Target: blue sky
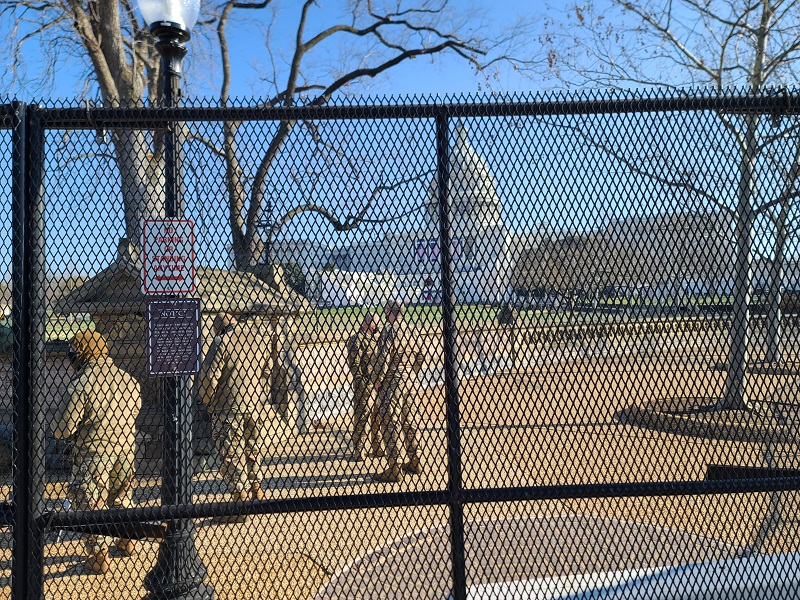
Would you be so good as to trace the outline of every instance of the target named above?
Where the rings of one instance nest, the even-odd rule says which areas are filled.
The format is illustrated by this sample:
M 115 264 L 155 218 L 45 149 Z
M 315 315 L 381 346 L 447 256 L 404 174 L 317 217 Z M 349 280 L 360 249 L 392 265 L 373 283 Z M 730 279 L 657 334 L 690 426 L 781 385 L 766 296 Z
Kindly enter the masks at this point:
M 667 194 L 642 180 L 622 173 L 619 166 L 576 144 L 563 150 L 536 142 L 514 140 L 515 132 L 508 128 L 509 122 L 501 119 L 492 124 L 473 123 L 470 137 L 480 152 L 492 162 L 506 209 L 505 216 L 510 226 L 525 231 L 543 219 L 558 226 L 583 229 L 601 226 L 611 218 L 624 218 L 631 213 L 671 208 L 663 199 Z M 79 248 L 98 244 L 104 246 L 100 256 L 112 255 L 121 232 L 119 193 L 111 179 L 114 167 L 102 158 L 50 174 L 48 190 L 57 200 L 51 204 L 50 223 L 52 234 L 59 234 L 57 246 L 71 246 L 70 257 L 81 257 Z M 455 95 L 489 91 L 485 79 L 466 62 L 452 54 L 409 61 L 357 91 L 377 95 Z M 267 62 L 262 33 L 264 23 L 239 21 L 229 26 L 231 57 L 234 67 L 231 97 L 264 98 L 275 92 L 257 76 Z M 215 47 L 192 43 L 187 63 L 188 96 L 216 97 L 219 83 L 218 54 Z M 513 23 L 521 15 L 536 19 L 534 4 L 517 0 L 455 0 L 453 5 L 467 11 L 487 10 L 490 20 L 498 30 Z M 372 176 L 380 178 L 382 172 L 400 171 L 409 160 L 403 145 L 392 151 L 397 164 L 387 163 L 385 157 L 371 156 L 356 132 L 349 137 L 354 145 L 349 150 L 372 164 Z M 64 61 L 56 71 L 49 97 L 73 98 L 84 86 L 79 65 Z M 537 92 L 542 85 L 537 79 L 521 76 L 508 65 L 502 65 L 491 85 L 495 92 Z M 224 226 L 224 205 L 217 211 L 208 212 L 211 183 L 202 190 L 188 186 L 197 197 L 188 201 L 198 220 L 220 217 L 219 226 Z M 274 42 L 291 41 L 295 21 L 291 16 L 294 0 L 281 0 L 289 12 L 282 12 L 272 33 Z M 420 171 L 432 168 L 432 139 L 429 132 L 419 138 L 424 150 L 416 157 Z M 301 219 L 285 230 L 288 235 L 320 234 L 322 224 Z M 531 35 L 517 51 L 525 58 L 536 58 L 541 52 L 535 26 Z M 336 203 L 356 202 L 370 190 L 354 188 L 342 191 Z M 289 177 L 274 184 L 277 196 L 293 201 L 299 192 L 285 185 Z M 220 229 L 210 227 L 214 244 L 208 248 L 218 257 L 223 250 L 217 245 L 229 237 Z M 92 135 L 71 135 L 76 148 L 94 152 Z M 208 181 L 221 181 L 220 165 L 212 161 L 202 168 Z M 413 195 L 408 189 L 397 194 L 412 194 L 415 203 L 426 194 L 424 177 L 416 185 Z M 61 270 L 83 270 L 64 255 L 57 257 Z M 330 243 L 341 244 L 346 236 L 333 236 L 327 227 L 325 237 Z M 266 18 L 269 13 L 250 11 L 245 14 L 251 19 Z M 309 30 L 317 30 L 329 23 L 311 20 Z M 536 126 L 531 121 L 523 127 L 529 134 Z M 336 1 L 319 0 L 324 9 Z M 336 55 L 334 47 L 319 59 Z M 36 67 L 34 61 L 27 64 L 30 75 Z M 252 140 L 252 151 L 258 151 L 261 146 Z M 386 150 L 391 145 L 384 139 L 381 150 Z M 503 155 L 503 150 L 511 148 L 513 156 Z M 361 185 L 374 185 L 374 181 L 366 179 Z M 287 172 L 298 165 L 283 165 Z M 662 201 L 647 205 L 651 197 Z M 224 194 L 220 193 L 215 201 L 222 202 Z M 417 225 L 409 220 L 404 228 Z M 628 120 L 627 128 L 637 122 Z M 54 144 L 59 132 L 53 133 Z
M 101 159 L 70 165 L 69 170 L 53 169 L 48 175 L 48 191 L 53 200 L 49 203 L 48 229 L 51 240 L 51 262 L 55 271 L 82 271 L 83 249 L 92 248 L 103 263 L 116 247 L 116 240 L 121 234 L 119 191 L 108 168 L 114 166 Z M 465 94 L 488 91 L 485 76 L 476 74 L 474 68 L 463 59 L 450 52 L 431 57 L 421 57 L 405 63 L 353 90 L 357 94 L 404 96 L 408 95 Z M 237 12 L 228 27 L 232 73 L 231 97 L 248 100 L 269 97 L 276 91 L 258 76 L 269 63 L 264 41 L 264 32 L 272 16 L 270 11 Z M 33 84 L 8 86 L 3 93 L 24 100 L 59 98 L 69 102 L 81 95 L 97 97 L 96 85 L 86 79 L 86 68 L 75 58 L 61 60 L 46 88 Z M 190 43 L 186 61 L 185 92 L 187 96 L 213 98 L 219 94 L 220 69 L 219 52 L 215 43 L 204 42 L 199 32 Z M 486 13 L 481 25 L 491 24 L 492 31 L 498 33 L 521 17 L 532 18 L 530 4 L 517 0 L 453 0 L 452 7 L 468 16 L 467 32 L 479 23 L 470 15 Z M 282 46 L 292 48 L 300 3 L 295 0 L 275 0 L 277 18 L 272 23 L 271 38 L 278 55 Z M 519 76 L 513 69 L 501 64 L 491 84 L 496 91 L 518 91 L 534 89 L 532 79 Z M 333 24 L 331 8 L 336 8 L 337 0 L 319 0 L 319 7 L 311 10 L 307 30 L 309 35 Z M 27 42 L 23 72 L 32 80 L 40 71 L 44 58 L 37 41 Z M 70 141 L 82 153 L 96 153 L 91 136 L 72 134 Z M 336 47 L 324 47 L 316 60 L 321 65 L 328 59 L 335 61 L 340 49 Z M 202 202 L 194 202 L 195 217 L 208 223 L 208 212 L 203 210 Z M 0 36 L 10 39 L 12 23 L 0 19 Z M 57 144 L 60 133 L 54 132 L 51 144 Z M 530 50 L 532 54 L 539 51 L 534 40 Z M 59 162 L 52 157 L 51 168 Z M 9 257 L 3 257 L 0 264 L 6 263 Z M 219 255 L 219 248 L 210 251 Z
M 269 97 L 275 91 L 259 78 L 270 61 L 264 46 L 264 31 L 271 23 L 273 46 L 279 50 L 282 44 L 287 50 L 292 46 L 299 2 L 295 0 L 274 0 L 278 16 L 273 20 L 269 11 L 240 11 L 232 17 L 228 29 L 233 74 L 230 97 Z M 402 64 L 357 90 L 369 94 L 455 94 L 487 91 L 485 76 L 474 74 L 474 69 L 464 60 L 450 52 L 432 58 L 422 57 Z M 521 0 L 452 0 L 454 10 L 482 16 L 482 21 L 467 19 L 468 28 L 483 25 L 480 35 L 503 31 L 521 18 L 536 21 L 537 5 Z M 219 93 L 220 65 L 217 44 L 192 40 L 187 58 L 186 81 L 188 94 L 197 97 L 216 97 Z M 26 99 L 32 96 L 41 97 L 71 98 L 81 94 L 86 85 L 85 70 L 75 59 L 60 61 L 50 85 L 46 88 L 32 86 L 7 88 L 4 93 Z M 539 87 L 534 79 L 521 76 L 508 65 L 500 65 L 491 86 L 497 91 L 519 91 L 534 90 Z M 307 30 L 310 34 L 337 22 L 337 0 L 320 0 L 318 9 L 312 9 Z M 26 44 L 24 72 L 30 79 L 41 71 L 42 52 L 35 41 Z M 341 51 L 337 44 L 320 48 L 322 54 L 317 55 L 316 61 L 323 64 L 330 57 L 332 63 Z M 524 42 L 520 54 L 531 57 L 543 54 L 537 40 L 533 38 Z M 0 19 L 0 37 L 11 38 L 11 22 Z M 94 97 L 95 89 L 87 95 Z
M 406 95 L 411 94 L 448 94 L 471 93 L 487 89 L 484 76 L 474 74 L 474 69 L 463 59 L 452 53 L 445 53 L 434 57 L 424 57 L 405 62 L 379 78 L 368 83 L 365 91 L 370 94 Z M 267 95 L 272 91 L 253 75 L 253 65 L 265 66 L 266 58 L 262 33 L 256 24 L 240 21 L 231 24 L 228 29 L 237 33 L 229 36 L 234 73 L 231 96 Z M 541 10 L 536 3 L 520 0 L 453 0 L 451 4 L 456 10 L 471 11 L 477 14 L 483 13 L 484 22 L 494 31 L 502 31 L 513 25 L 519 18 L 535 21 L 535 12 Z M 278 5 L 279 17 L 274 22 L 273 38 L 276 48 L 284 39 L 290 48 L 295 34 L 296 10 L 292 13 L 291 0 L 284 0 Z M 533 90 L 534 79 L 521 76 L 508 65 L 500 65 L 498 79 L 493 82 L 494 87 L 502 91 Z M 332 24 L 321 17 L 329 17 L 331 13 L 319 10 L 310 14 L 308 32 L 317 31 Z M 208 86 L 197 77 L 195 71 L 193 84 L 197 92 L 208 90 L 214 96 L 219 88 Z M 537 40 L 533 39 L 526 46 L 524 54 L 538 55 L 542 53 Z M 321 9 L 326 9 L 337 2 L 324 0 L 319 3 Z M 251 18 L 254 11 L 241 11 L 239 18 Z M 335 51 L 331 49 L 332 58 Z
M 49 197 L 47 221 L 51 270 L 58 272 L 77 272 L 94 271 L 110 259 L 122 234 L 119 190 L 109 161 L 99 158 L 70 165 L 67 170 L 58 168 L 57 156 L 51 155 L 47 187 Z M 465 94 L 489 91 L 484 75 L 476 75 L 473 67 L 455 54 L 446 53 L 431 57 L 422 57 L 402 64 L 358 89 L 356 93 L 403 96 L 408 95 Z M 267 11 L 242 11 L 227 27 L 233 73 L 231 96 L 245 99 L 270 97 L 275 90 L 259 78 L 259 73 L 269 61 L 264 46 L 264 28 L 270 15 Z M 69 103 L 82 93 L 93 99 L 97 93 L 94 84 L 86 81 L 85 68 L 77 59 L 60 61 L 48 87 L 25 86 L 7 87 L 4 93 L 22 100 L 59 98 Z M 187 96 L 213 98 L 219 94 L 220 66 L 216 44 L 204 43 L 197 34 L 190 44 L 185 80 Z M 530 17 L 531 4 L 517 0 L 455 0 L 452 6 L 468 14 L 487 12 L 485 21 L 498 31 L 515 22 L 519 16 Z M 277 46 L 283 41 L 291 48 L 299 2 L 292 0 L 275 0 L 279 10 L 271 35 Z M 534 90 L 533 80 L 520 76 L 511 68 L 501 65 L 492 81 L 493 90 L 504 92 Z M 36 42 L 28 42 L 23 72 L 32 80 L 37 74 L 45 57 Z M 320 10 L 312 11 L 308 28 L 309 34 L 332 24 L 321 19 L 336 2 L 332 0 L 319 0 Z M 102 150 L 91 147 L 93 136 L 72 133 L 69 144 L 75 146 L 77 154 L 102 154 Z M 0 264 L 5 272 L 10 256 L 10 230 L 3 230 Z M 190 197 L 190 209 L 203 227 L 208 228 L 208 215 L 203 202 L 192 202 Z M 9 39 L 11 23 L 0 20 L 0 34 Z M 227 237 L 219 228 L 225 219 L 220 218 L 220 223 L 210 228 L 217 231 L 214 242 Z M 212 242 L 207 250 L 217 255 L 225 251 Z M 61 134 L 54 131 L 48 143 L 56 145 Z M 337 48 L 324 48 L 328 55 L 335 58 Z M 533 42 L 530 53 L 540 51 Z M 10 140 L 3 138 L 0 142 L 4 148 Z M 93 257 L 92 264 L 85 264 L 90 253 Z M 326 53 L 316 59 L 324 64 Z M 220 205 L 219 216 L 226 210 Z

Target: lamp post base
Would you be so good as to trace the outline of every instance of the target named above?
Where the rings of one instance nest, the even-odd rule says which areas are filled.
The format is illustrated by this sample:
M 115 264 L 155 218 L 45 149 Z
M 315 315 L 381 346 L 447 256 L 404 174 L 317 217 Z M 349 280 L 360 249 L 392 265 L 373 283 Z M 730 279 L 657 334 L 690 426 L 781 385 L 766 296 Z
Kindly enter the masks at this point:
M 160 545 L 158 558 L 155 565 L 145 578 L 144 587 L 149 591 L 145 600 L 214 600 L 215 596 L 214 589 L 204 582 L 207 571 L 196 550 L 194 542 L 194 524 L 189 520 L 171 522 Z

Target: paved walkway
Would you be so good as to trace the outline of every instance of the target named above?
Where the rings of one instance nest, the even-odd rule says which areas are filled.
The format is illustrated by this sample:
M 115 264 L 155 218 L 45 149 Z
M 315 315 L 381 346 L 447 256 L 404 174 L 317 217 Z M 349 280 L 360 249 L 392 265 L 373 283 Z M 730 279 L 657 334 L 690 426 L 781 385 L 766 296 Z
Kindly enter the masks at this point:
M 764 459 L 761 444 L 702 440 L 621 425 L 614 415 L 632 403 L 659 397 L 718 397 L 725 377 L 688 354 L 646 353 L 628 354 L 624 360 L 576 359 L 463 380 L 461 388 L 463 480 L 466 487 L 557 485 L 638 481 L 677 481 L 702 479 L 708 464 L 760 465 Z M 447 507 L 411 507 L 258 516 L 241 525 L 219 525 L 206 521 L 197 522 L 196 544 L 218 598 L 280 598 L 347 597 L 347 586 L 382 581 L 375 597 L 434 597 L 448 587 Z M 750 543 L 770 509 L 768 494 L 691 497 L 586 499 L 477 505 L 465 507 L 468 536 L 467 560 L 470 581 L 480 582 L 489 577 L 519 578 L 584 569 L 617 568 L 637 560 L 666 564 L 717 556 Z M 349 417 L 341 416 L 328 422 L 330 427 L 271 446 L 263 485 L 269 498 L 279 498 L 446 489 L 446 435 L 442 386 L 425 387 L 414 403 L 420 434 L 423 474 L 389 485 L 371 483 L 370 474 L 386 466 L 381 459 L 352 464 L 344 459 L 349 449 Z M 114 558 L 111 574 L 91 578 L 78 573 L 83 548 L 76 536 L 51 534 L 46 548 L 47 598 L 140 598 L 146 595 L 141 583 L 156 559 L 158 544 L 141 542 L 137 556 L 128 559 Z M 797 523 L 788 519 L 764 547 L 768 552 L 797 550 L 800 539 Z M 198 478 L 195 502 L 228 498 L 217 473 Z M 0 541 L 0 598 L 9 596 L 10 540 L 7 533 Z M 766 395 L 786 384 L 785 376 L 753 375 L 749 383 L 755 391 Z M 141 481 L 133 497 L 139 505 L 158 502 L 158 481 Z M 47 496 L 55 504 L 63 497 L 63 479 L 48 484 Z M 797 514 L 797 493 L 784 496 L 785 515 Z M 397 591 L 409 581 L 406 594 Z
M 465 523 L 466 554 L 469 558 L 467 577 L 470 586 L 505 581 L 524 581 L 528 579 L 563 576 L 591 572 L 667 566 L 733 557 L 736 549 L 722 542 L 661 527 L 581 515 L 554 515 L 546 517 L 527 517 L 474 521 Z M 315 600 L 343 600 L 355 598 L 445 598 L 451 589 L 450 527 L 440 526 L 411 533 L 358 558 L 343 569 L 318 591 Z

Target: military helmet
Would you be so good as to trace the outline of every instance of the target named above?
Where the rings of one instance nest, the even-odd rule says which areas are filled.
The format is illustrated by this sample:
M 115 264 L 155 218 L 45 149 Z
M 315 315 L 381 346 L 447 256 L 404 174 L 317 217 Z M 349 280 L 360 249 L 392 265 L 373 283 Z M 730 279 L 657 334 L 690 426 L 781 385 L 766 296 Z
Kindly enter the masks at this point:
M 95 331 L 84 330 L 76 333 L 70 341 L 70 352 L 69 357 L 72 362 L 76 363 L 77 368 L 81 368 L 92 359 L 99 359 L 108 356 L 108 346 L 104 337 L 99 333 Z

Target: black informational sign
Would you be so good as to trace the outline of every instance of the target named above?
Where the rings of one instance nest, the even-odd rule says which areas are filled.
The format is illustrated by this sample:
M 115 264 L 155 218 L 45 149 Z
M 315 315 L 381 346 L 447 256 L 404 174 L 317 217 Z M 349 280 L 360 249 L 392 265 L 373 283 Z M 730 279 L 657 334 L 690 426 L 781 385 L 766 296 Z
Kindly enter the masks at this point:
M 151 376 L 191 375 L 200 372 L 200 303 L 198 299 L 151 300 L 148 305 L 147 334 L 147 373 Z

